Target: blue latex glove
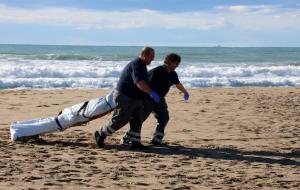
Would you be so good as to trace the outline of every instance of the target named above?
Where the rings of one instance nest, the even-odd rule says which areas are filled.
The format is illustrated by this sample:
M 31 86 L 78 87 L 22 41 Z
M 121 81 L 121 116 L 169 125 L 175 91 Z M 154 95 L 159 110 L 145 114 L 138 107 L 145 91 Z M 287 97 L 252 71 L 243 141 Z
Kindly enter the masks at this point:
M 150 97 L 157 103 L 161 102 L 160 101 L 160 98 L 158 94 L 156 92 L 152 91 L 150 93 Z
M 186 91 L 186 94 L 185 92 L 183 98 L 186 102 L 189 98 L 189 95 Z

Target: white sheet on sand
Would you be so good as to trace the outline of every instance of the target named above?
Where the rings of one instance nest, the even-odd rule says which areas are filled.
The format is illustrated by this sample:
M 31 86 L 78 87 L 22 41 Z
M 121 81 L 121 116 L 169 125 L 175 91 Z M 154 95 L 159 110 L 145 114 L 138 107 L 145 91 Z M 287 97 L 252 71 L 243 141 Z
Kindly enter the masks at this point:
M 49 133 L 60 130 L 61 131 L 67 128 L 74 126 L 83 124 L 88 122 L 93 119 L 98 118 L 110 112 L 116 107 L 115 103 L 115 99 L 116 91 L 112 91 L 104 97 L 95 98 L 85 102 L 80 103 L 64 109 L 58 116 L 55 116 L 46 118 L 42 118 L 34 119 L 26 121 L 21 121 L 13 122 L 10 127 L 11 139 L 13 141 L 17 140 L 17 138 L 22 137 L 37 135 L 45 133 Z

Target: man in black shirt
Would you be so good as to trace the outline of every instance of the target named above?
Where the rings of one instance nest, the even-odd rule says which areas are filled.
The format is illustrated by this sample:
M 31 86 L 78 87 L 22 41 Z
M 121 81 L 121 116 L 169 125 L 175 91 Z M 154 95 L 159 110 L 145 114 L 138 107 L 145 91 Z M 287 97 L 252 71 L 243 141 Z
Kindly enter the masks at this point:
M 152 139 L 150 143 L 154 145 L 160 145 L 164 136 L 164 131 L 169 119 L 169 115 L 168 108 L 165 98 L 171 86 L 174 85 L 185 95 L 183 97 L 186 102 L 189 98 L 189 94 L 182 84 L 180 82 L 177 74 L 175 70 L 179 65 L 181 61 L 181 57 L 177 54 L 171 53 L 166 56 L 164 61 L 164 65 L 159 66 L 153 69 L 148 72 L 149 80 L 149 86 L 158 94 L 161 99 L 159 103 L 155 103 L 152 99 L 146 98 L 144 105 L 144 122 L 148 118 L 151 112 L 153 112 L 156 119 L 158 123 Z M 129 133 L 128 131 L 124 137 L 122 138 L 123 144 L 130 144 Z
M 114 111 L 113 115 L 110 121 L 99 131 L 95 131 L 95 139 L 98 147 L 104 147 L 104 142 L 106 137 L 113 134 L 116 131 L 125 125 L 130 121 L 130 129 L 128 133 L 128 137 L 132 143 L 131 146 L 133 148 L 142 149 L 147 147 L 141 144 L 140 136 L 141 128 L 143 121 L 143 117 L 144 101 L 147 96 L 153 99 L 153 101 L 158 103 L 160 99 L 159 95 L 150 88 L 147 83 L 148 79 L 147 70 L 146 66 L 150 64 L 153 60 L 155 56 L 154 48 L 148 47 L 144 47 L 141 52 L 139 57 L 135 59 L 126 65 L 122 72 L 119 80 L 117 85 L 115 97 L 116 107 Z

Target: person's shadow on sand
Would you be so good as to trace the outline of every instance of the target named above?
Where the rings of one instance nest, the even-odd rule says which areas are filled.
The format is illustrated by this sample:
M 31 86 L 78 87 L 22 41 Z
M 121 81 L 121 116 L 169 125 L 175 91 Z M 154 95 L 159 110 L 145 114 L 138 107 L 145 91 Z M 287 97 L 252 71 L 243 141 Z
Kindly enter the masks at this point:
M 290 159 L 293 158 L 300 158 L 300 152 L 283 153 L 268 151 L 244 151 L 232 148 L 191 148 L 182 146 L 174 145 L 166 145 L 164 146 L 156 147 L 152 147 L 146 150 L 138 150 L 138 152 L 151 153 L 159 154 L 164 155 L 180 155 L 189 156 L 190 158 L 194 158 L 199 157 L 216 159 L 225 160 L 232 160 L 252 162 L 266 163 L 273 164 L 277 164 L 295 166 L 300 166 L 300 162 Z M 124 148 L 120 145 L 107 145 L 107 148 L 116 149 L 120 151 L 124 151 Z
M 300 162 L 291 159 L 300 157 L 300 152 L 298 151 L 293 152 L 289 153 L 283 153 L 268 151 L 245 151 L 232 148 L 191 148 L 178 145 L 151 146 L 149 149 L 143 150 L 131 150 L 128 146 L 118 145 L 109 145 L 109 144 L 105 146 L 105 149 L 114 149 L 120 151 L 131 151 L 147 153 L 151 153 L 165 155 L 182 155 L 190 157 L 191 159 L 199 157 L 216 159 L 223 160 L 233 160 L 240 161 L 255 162 L 273 164 L 277 164 L 295 166 L 300 166 Z M 55 145 L 59 144 L 61 146 L 66 147 L 71 146 L 87 148 L 92 146 L 88 143 L 80 142 L 70 142 L 57 140 L 55 141 L 44 141 L 37 144 L 50 145 Z

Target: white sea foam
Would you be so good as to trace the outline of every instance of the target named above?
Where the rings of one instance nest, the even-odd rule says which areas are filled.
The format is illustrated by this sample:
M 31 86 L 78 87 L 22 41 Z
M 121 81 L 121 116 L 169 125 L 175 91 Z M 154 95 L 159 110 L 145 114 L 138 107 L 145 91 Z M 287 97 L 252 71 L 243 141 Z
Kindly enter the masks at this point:
M 2 57 L 0 60 L 0 89 L 31 88 L 113 88 L 116 84 L 123 68 L 128 61 L 113 61 L 91 60 L 38 60 L 26 59 L 15 57 Z M 189 64 L 182 63 L 177 71 L 181 81 L 185 86 L 194 88 L 201 87 L 223 87 L 262 86 L 300 86 L 300 65 L 289 65 L 279 64 L 275 65 L 257 64 L 217 64 L 215 63 L 207 64 L 187 63 Z M 162 64 L 162 60 L 152 64 L 149 69 Z

